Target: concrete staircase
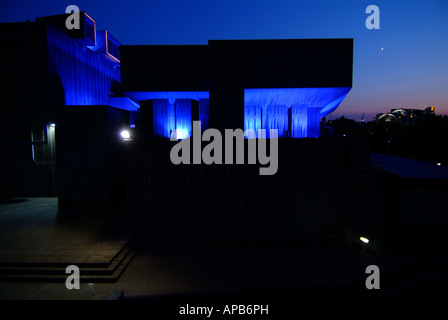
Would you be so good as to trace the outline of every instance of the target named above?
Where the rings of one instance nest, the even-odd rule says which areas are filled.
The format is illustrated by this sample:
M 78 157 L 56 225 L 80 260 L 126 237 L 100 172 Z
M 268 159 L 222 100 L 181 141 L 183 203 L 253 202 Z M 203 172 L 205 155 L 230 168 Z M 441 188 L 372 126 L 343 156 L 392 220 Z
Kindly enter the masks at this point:
M 65 282 L 70 273 L 66 273 L 67 266 L 72 265 L 78 266 L 80 270 L 80 282 L 116 282 L 136 254 L 136 250 L 131 240 L 124 240 L 114 244 L 115 252 L 111 252 L 111 249 L 107 250 L 107 254 L 92 255 L 90 250 L 85 249 L 84 253 L 73 249 L 70 255 L 60 255 L 56 251 L 54 255 L 48 254 L 40 259 L 32 259 L 32 257 L 28 257 L 27 261 L 17 259 L 13 256 L 9 257 L 8 262 L 3 259 L 0 263 L 0 280 L 5 281 L 48 282 Z
M 121 216 L 122 207 L 100 204 L 84 204 L 60 206 L 57 198 L 20 198 L 7 201 L 0 201 L 0 281 L 49 282 L 64 282 L 70 274 L 66 274 L 66 268 L 70 265 L 77 265 L 80 270 L 80 281 L 85 282 L 116 282 L 134 256 L 135 250 L 130 234 L 125 230 L 125 220 Z

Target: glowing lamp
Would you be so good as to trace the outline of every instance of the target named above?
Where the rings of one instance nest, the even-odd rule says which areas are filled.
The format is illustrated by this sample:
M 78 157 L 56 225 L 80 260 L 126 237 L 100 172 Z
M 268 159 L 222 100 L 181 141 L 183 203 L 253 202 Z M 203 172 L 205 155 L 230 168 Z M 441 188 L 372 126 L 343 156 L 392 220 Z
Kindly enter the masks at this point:
M 130 134 L 128 130 L 123 130 L 122 132 L 121 130 L 121 134 L 120 132 L 122 138 L 125 140 L 131 139 L 130 138 Z
M 365 243 L 367 243 L 365 244 L 369 243 L 369 239 L 368 239 L 364 237 L 360 237 L 360 240 Z

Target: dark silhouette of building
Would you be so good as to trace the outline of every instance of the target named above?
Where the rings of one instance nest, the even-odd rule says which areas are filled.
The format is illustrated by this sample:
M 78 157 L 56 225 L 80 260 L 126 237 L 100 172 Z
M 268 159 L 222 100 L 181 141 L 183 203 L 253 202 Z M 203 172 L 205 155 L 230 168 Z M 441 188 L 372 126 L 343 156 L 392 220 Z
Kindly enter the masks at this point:
M 434 106 L 430 106 L 423 110 L 415 109 L 403 109 L 405 108 L 391 109 L 391 113 L 378 113 L 374 119 L 375 122 L 395 122 L 403 126 L 407 126 L 412 125 L 429 117 L 435 116 L 435 110 Z
M 105 32 L 95 32 L 95 22 L 86 14 L 81 14 L 82 30 L 67 30 L 65 26 L 66 15 L 39 18 L 34 22 L 0 24 L 2 62 L 1 67 L 1 134 L 0 138 L 2 171 L 1 178 L 1 195 L 6 196 L 59 196 L 61 200 L 113 200 L 112 181 L 120 170 L 115 170 L 117 163 L 117 139 L 112 138 L 129 117 L 128 112 L 112 107 L 109 101 L 114 84 L 120 81 L 119 62 L 106 49 L 104 42 L 109 42 L 109 50 L 113 47 L 110 36 Z
M 353 39 L 266 40 L 210 41 L 206 46 L 123 46 L 106 31 L 97 31 L 93 19 L 83 12 L 81 31 L 73 32 L 65 28 L 66 15 L 40 18 L 33 22 L 2 24 L 0 28 L 3 61 L 1 73 L 1 136 L 2 196 L 58 196 L 60 204 L 89 201 L 122 204 L 130 228 L 147 236 L 267 236 L 320 237 L 341 235 L 343 226 L 382 234 L 382 225 L 376 214 L 381 209 L 382 187 L 382 170 L 371 166 L 369 138 L 364 137 L 320 136 L 321 119 L 337 108 L 352 86 Z M 204 129 L 279 129 L 278 171 L 272 176 L 259 176 L 259 165 L 214 164 L 174 165 L 168 156 L 175 142 L 168 139 L 173 131 L 182 129 L 186 138 L 191 136 L 193 120 L 200 120 Z M 356 204 L 361 198 L 377 206 L 360 206 Z M 370 218 L 359 226 L 360 216 Z M 245 150 L 250 139 L 245 139 Z
M 233 289 L 266 290 L 279 299 L 300 299 L 322 293 L 323 298 L 358 295 L 373 297 L 365 288 L 363 264 L 381 262 L 382 286 L 389 288 L 381 296 L 420 292 L 420 287 L 407 289 L 416 283 L 425 285 L 424 296 L 434 298 L 446 283 L 446 251 L 443 246 L 447 223 L 448 155 L 446 148 L 448 117 L 435 116 L 433 106 L 423 110 L 394 109 L 371 122 L 349 120 L 344 117 L 328 121 L 326 116 L 338 107 L 352 87 L 353 39 L 210 40 L 207 45 L 142 46 L 124 46 L 108 32 L 97 30 L 95 20 L 81 12 L 81 29 L 68 30 L 65 25 L 66 15 L 37 18 L 35 22 L 0 24 L 0 203 L 12 204 L 1 217 L 4 221 L 0 278 L 15 281 L 66 281 L 65 264 L 82 265 L 83 281 L 116 281 L 134 256 L 136 240 L 159 239 L 171 241 L 136 241 L 151 253 L 148 270 L 158 263 L 163 268 L 167 259 L 159 259 L 159 253 L 174 255 L 173 277 L 162 276 L 171 289 L 172 281 L 184 283 L 207 282 L 207 298 L 216 284 L 236 285 Z M 255 131 L 242 137 L 244 154 L 242 163 L 205 163 L 201 157 L 206 140 L 198 150 L 195 144 L 194 121 L 200 121 L 202 134 L 208 129 Z M 276 141 L 278 145 L 278 160 L 273 175 L 260 175 L 261 162 L 249 163 L 251 143 L 265 143 L 271 162 L 277 151 L 270 143 Z M 189 141 L 189 164 L 174 164 L 170 156 L 174 146 Z M 140 260 L 131 284 L 146 278 L 146 264 Z M 345 240 L 368 252 L 356 259 Z M 38 221 L 47 230 L 42 238 L 28 217 Z M 9 199 L 16 197 L 58 197 L 57 208 L 55 199 Z M 201 277 L 190 279 L 199 267 L 206 271 Z M 278 140 L 271 134 L 270 129 L 278 129 Z M 13 235 L 21 223 L 28 227 Z M 304 284 L 303 269 L 311 276 Z M 234 142 L 232 160 L 238 159 Z M 172 252 L 172 243 L 183 244 Z M 429 269 L 430 277 L 421 275 Z

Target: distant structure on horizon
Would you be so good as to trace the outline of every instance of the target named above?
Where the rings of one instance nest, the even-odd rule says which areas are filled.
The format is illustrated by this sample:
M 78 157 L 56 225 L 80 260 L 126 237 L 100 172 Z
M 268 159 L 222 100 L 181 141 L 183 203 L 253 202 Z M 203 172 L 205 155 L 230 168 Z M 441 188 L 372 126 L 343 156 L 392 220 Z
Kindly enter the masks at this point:
M 383 121 L 388 122 L 395 122 L 401 125 L 411 125 L 415 123 L 428 117 L 435 116 L 435 110 L 434 106 L 430 106 L 423 110 L 419 109 L 402 109 L 404 108 L 393 109 L 388 113 L 379 113 L 374 117 L 373 122 L 379 122 Z

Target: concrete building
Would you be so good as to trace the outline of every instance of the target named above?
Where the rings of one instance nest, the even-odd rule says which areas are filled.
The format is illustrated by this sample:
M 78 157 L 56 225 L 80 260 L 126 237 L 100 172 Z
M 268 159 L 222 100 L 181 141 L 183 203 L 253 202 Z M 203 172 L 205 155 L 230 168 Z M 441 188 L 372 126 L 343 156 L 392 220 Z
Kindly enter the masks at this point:
M 320 120 L 336 109 L 352 88 L 353 39 L 263 40 L 212 40 L 206 45 L 168 46 L 124 46 L 108 32 L 96 30 L 95 20 L 82 12 L 81 30 L 66 30 L 65 24 L 66 15 L 39 18 L 34 22 L 2 24 L 0 28 L 3 62 L 1 72 L 1 167 L 1 196 L 58 196 L 60 204 L 87 202 L 110 202 L 121 206 L 131 228 L 150 236 L 268 236 L 317 237 L 338 236 L 347 220 L 345 205 L 349 192 L 347 173 L 351 183 L 371 169 L 368 143 L 337 137 L 320 137 Z M 201 120 L 202 128 L 231 129 L 279 129 L 278 173 L 271 176 L 258 176 L 258 165 L 213 164 L 174 165 L 168 156 L 174 144 L 169 138 L 174 130 L 185 132 L 183 138 L 191 137 L 193 120 Z M 250 139 L 245 139 L 245 150 Z

